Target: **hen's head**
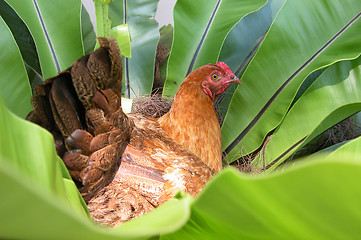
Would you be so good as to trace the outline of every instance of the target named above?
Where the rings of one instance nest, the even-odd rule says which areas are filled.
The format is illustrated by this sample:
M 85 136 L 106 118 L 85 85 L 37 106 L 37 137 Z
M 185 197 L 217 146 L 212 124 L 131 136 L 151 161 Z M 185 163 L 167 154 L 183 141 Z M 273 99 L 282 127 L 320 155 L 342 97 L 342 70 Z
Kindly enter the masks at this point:
M 194 77 L 201 81 L 201 85 L 203 92 L 207 95 L 213 100 L 217 96 L 224 92 L 231 84 L 241 84 L 240 80 L 229 68 L 224 62 L 217 62 L 216 65 L 212 64 L 208 64 L 199 68 L 193 72 L 195 76 Z

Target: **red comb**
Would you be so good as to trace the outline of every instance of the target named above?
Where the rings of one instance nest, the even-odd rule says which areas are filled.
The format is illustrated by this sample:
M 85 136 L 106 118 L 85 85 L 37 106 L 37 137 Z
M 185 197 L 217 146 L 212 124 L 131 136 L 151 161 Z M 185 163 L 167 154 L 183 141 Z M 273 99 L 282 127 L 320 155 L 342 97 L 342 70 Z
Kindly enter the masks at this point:
M 223 62 L 217 62 L 216 65 L 217 66 L 223 69 L 226 74 L 229 75 L 234 75 L 234 74 L 229 68 L 227 64 Z

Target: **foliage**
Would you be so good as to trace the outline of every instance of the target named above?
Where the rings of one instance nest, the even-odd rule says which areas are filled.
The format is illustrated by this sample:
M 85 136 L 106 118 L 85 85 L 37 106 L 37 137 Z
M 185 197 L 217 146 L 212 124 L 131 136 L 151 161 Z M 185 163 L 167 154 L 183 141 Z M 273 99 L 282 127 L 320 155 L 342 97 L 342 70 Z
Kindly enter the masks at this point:
M 360 55 L 361 46 L 360 41 L 361 35 L 357 33 L 361 26 L 360 16 L 361 4 L 357 2 L 332 1 L 332 5 L 327 1 L 301 1 L 288 1 L 282 6 L 265 36 L 257 51 L 242 75 L 243 85 L 236 90 L 231 102 L 222 127 L 223 146 L 230 158 L 239 154 L 243 155 L 254 152 L 260 147 L 267 136 L 271 136 L 269 144 L 273 141 L 272 133 L 277 127 L 282 128 L 280 124 L 290 111 L 292 101 L 305 78 L 312 72 L 330 65 L 340 60 L 353 59 Z M 265 159 L 268 165 L 277 158 L 287 153 L 292 154 L 297 150 L 297 146 L 279 153 L 279 155 Z M 303 131 L 303 137 L 311 133 Z M 321 110 L 323 105 L 314 104 Z M 300 102 L 305 94 L 298 98 Z M 337 90 L 333 94 L 337 98 Z M 331 123 L 335 124 L 342 119 Z M 334 109 L 339 107 L 334 105 Z
M 35 77 L 45 79 L 70 66 L 73 61 L 94 48 L 95 40 L 89 17 L 79 1 L 6 0 L 1 2 L 0 19 L 1 45 L 5 49 L 1 55 L 0 78 L 1 94 L 5 100 L 0 99 L 0 192 L 1 223 L 0 238 L 38 239 L 43 238 L 62 239 L 71 238 L 104 239 L 143 239 L 151 237 L 166 239 L 198 239 L 243 238 L 256 239 L 273 238 L 282 239 L 305 238 L 356 238 L 359 232 L 361 192 L 359 186 L 361 165 L 360 138 L 348 142 L 335 150 L 329 148 L 328 155 L 316 154 L 302 161 L 292 162 L 285 168 L 275 168 L 325 130 L 347 117 L 361 110 L 359 89 L 361 81 L 361 33 L 361 4 L 358 0 L 334 1 L 260 0 L 223 0 L 201 1 L 179 0 L 174 9 L 174 34 L 167 69 L 164 94 L 174 94 L 181 81 L 189 71 L 209 62 L 225 61 L 244 83 L 228 93 L 219 104 L 225 113 L 222 129 L 223 146 L 229 162 L 250 154 L 255 156 L 253 163 L 273 172 L 250 176 L 240 173 L 229 167 L 216 176 L 195 200 L 181 194 L 145 216 L 131 221 L 113 230 L 97 226 L 90 221 L 85 205 L 62 162 L 56 155 L 50 133 L 22 119 L 30 110 L 31 83 Z M 108 5 L 105 1 L 95 0 L 99 8 L 105 10 L 97 22 L 102 34 L 114 34 L 129 59 L 124 57 L 124 94 L 131 97 L 152 93 L 157 42 L 170 37 L 161 37 L 154 16 L 158 0 L 114 1 Z M 310 75 L 321 68 L 319 74 Z

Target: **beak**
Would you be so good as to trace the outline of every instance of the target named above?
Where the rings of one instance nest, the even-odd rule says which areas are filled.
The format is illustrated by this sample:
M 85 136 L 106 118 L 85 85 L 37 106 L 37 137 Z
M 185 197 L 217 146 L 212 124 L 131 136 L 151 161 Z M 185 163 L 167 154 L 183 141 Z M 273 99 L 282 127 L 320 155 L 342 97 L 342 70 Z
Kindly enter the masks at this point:
M 235 75 L 231 75 L 229 80 L 227 82 L 228 85 L 235 84 L 241 84 L 241 80 L 236 76 Z

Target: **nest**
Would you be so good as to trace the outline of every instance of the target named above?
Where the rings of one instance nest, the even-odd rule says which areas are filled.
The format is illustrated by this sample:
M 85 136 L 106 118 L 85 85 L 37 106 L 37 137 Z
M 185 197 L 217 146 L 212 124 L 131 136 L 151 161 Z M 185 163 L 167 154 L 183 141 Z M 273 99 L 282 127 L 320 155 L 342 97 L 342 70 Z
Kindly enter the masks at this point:
M 172 103 L 172 99 L 167 97 L 163 97 L 159 94 L 153 94 L 155 95 L 145 96 L 141 96 L 137 98 L 135 98 L 132 107 L 132 113 L 137 113 L 142 114 L 149 117 L 156 118 L 163 116 L 166 113 L 170 110 Z

